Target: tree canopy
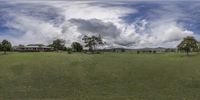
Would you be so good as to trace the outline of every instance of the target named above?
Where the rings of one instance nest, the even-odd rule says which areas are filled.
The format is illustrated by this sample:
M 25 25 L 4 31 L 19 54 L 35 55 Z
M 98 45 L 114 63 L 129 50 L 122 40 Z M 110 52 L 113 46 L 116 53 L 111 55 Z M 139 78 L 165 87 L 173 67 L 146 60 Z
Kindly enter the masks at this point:
M 65 46 L 65 40 L 59 39 L 57 39 L 52 42 L 54 43 L 49 46 L 53 47 L 56 51 L 60 50 L 64 50 Z
M 4 54 L 6 54 L 7 51 L 11 51 L 12 47 L 12 45 L 9 41 L 5 40 L 4 39 L 1 43 L 0 47 L 3 52 L 4 50 Z
M 94 51 L 98 45 L 103 45 L 103 43 L 102 39 L 100 35 L 98 36 L 89 36 L 85 35 L 82 39 L 84 41 L 85 45 L 85 47 L 88 47 L 89 49 L 89 51 Z
M 177 46 L 178 50 L 184 50 L 187 54 L 188 56 L 189 54 L 189 52 L 193 51 L 198 49 L 198 44 L 196 43 L 198 43 L 196 39 L 195 38 L 191 36 L 186 36 L 188 37 L 185 37 L 181 43 Z
M 77 42 L 73 42 L 71 46 L 73 51 L 76 52 L 81 52 L 83 50 L 83 46 L 79 43 Z

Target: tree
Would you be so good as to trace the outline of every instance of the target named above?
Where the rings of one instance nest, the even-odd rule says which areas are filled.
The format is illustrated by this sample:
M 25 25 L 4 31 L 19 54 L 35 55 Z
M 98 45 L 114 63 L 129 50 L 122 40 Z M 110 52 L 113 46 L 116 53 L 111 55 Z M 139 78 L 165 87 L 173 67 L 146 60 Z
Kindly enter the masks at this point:
M 189 52 L 193 51 L 197 49 L 198 49 L 198 47 L 197 43 L 198 43 L 196 39 L 195 38 L 191 36 L 186 36 L 188 37 L 185 37 L 181 43 L 177 46 L 178 50 L 184 50 L 187 54 L 187 56 L 189 56 Z
M 87 36 L 86 34 L 82 39 L 84 41 L 85 45 L 85 47 L 89 47 L 89 51 L 92 51 L 92 38 Z
M 7 51 L 11 51 L 12 47 L 12 45 L 9 41 L 5 40 L 3 40 L 1 44 L 2 52 L 3 50 L 5 55 Z
M 0 51 L 2 51 L 2 44 L 0 42 Z
M 54 43 L 49 46 L 53 47 L 56 51 L 60 50 L 64 50 L 65 46 L 65 40 L 59 39 L 57 39 L 52 42 Z
M 100 35 L 98 36 L 92 36 L 90 37 L 86 35 L 81 39 L 84 41 L 85 45 L 85 47 L 89 47 L 89 51 L 94 51 L 96 48 L 96 46 L 101 45 L 103 45 L 103 43 L 102 39 Z
M 26 46 L 23 46 L 25 45 L 20 44 L 17 46 L 21 48 Z
M 83 50 L 83 46 L 79 43 L 77 42 L 73 42 L 71 46 L 73 51 L 76 52 L 81 52 Z
M 72 48 L 66 48 L 66 50 L 68 53 L 69 54 L 73 53 L 72 52 Z

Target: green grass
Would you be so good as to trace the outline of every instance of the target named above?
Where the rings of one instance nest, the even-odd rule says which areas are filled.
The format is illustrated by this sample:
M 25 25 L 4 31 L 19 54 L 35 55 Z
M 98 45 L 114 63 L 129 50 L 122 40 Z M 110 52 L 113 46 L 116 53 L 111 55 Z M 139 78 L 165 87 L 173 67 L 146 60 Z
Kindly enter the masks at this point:
M 86 54 L 48 53 L 8 53 L 8 55 L 0 55 L 0 100 L 200 100 L 200 53 L 190 57 L 181 56 L 185 54 L 145 54 L 123 53 Z

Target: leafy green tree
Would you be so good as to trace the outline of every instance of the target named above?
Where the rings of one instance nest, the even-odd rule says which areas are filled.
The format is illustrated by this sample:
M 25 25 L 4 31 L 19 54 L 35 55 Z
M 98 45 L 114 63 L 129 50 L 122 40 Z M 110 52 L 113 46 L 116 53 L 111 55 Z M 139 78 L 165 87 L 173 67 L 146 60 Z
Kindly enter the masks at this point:
M 20 44 L 17 46 L 21 48 L 26 46 L 23 46 L 25 45 Z
M 197 43 L 198 43 L 196 39 L 195 38 L 191 36 L 186 36 L 188 37 L 185 37 L 181 43 L 177 46 L 178 50 L 184 50 L 187 54 L 188 57 L 190 52 L 198 49 L 198 47 Z
M 69 54 L 73 53 L 72 52 L 72 48 L 67 48 L 68 55 Z
M 5 55 L 7 51 L 11 51 L 12 47 L 12 45 L 9 41 L 5 40 L 3 40 L 1 44 L 2 52 L 3 50 Z
M 85 45 L 85 47 L 88 47 L 90 52 L 91 50 L 92 52 L 92 38 L 86 35 L 81 39 L 84 41 Z
M 53 41 L 53 44 L 49 45 L 49 46 L 53 47 L 56 51 L 63 50 L 64 50 L 65 46 L 65 40 L 59 39 L 57 39 Z
M 79 43 L 77 42 L 73 42 L 71 46 L 73 51 L 76 52 L 81 52 L 83 50 L 83 46 Z
M 2 51 L 2 44 L 0 42 L 0 51 Z
M 89 49 L 89 51 L 94 51 L 98 45 L 103 45 L 104 44 L 100 35 L 98 36 L 92 36 L 90 37 L 86 35 L 81 39 L 84 41 L 85 45 L 85 47 L 88 47 Z

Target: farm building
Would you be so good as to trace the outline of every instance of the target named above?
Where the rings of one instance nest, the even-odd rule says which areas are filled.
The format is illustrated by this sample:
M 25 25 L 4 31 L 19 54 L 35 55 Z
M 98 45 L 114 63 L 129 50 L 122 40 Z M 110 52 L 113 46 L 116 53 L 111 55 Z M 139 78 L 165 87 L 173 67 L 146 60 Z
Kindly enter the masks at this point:
M 51 47 L 46 46 L 41 44 L 30 44 L 26 46 L 21 45 L 17 46 L 14 47 L 15 52 L 16 51 L 25 52 L 46 52 L 55 50 Z

